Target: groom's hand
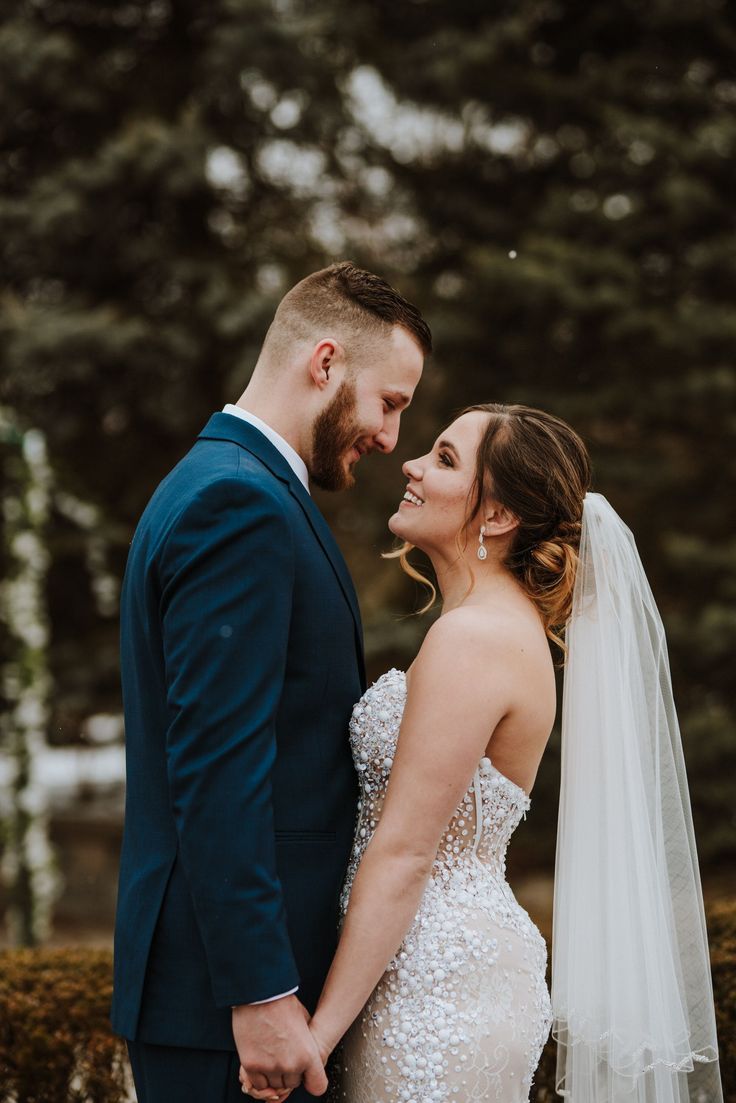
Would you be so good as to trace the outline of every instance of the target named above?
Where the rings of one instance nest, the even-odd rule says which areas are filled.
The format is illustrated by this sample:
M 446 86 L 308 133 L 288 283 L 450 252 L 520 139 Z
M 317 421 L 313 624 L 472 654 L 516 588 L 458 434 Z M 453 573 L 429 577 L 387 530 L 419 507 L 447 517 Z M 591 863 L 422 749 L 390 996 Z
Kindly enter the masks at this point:
M 252 1085 L 258 1092 L 270 1088 L 280 1091 L 286 1089 L 291 1090 L 303 1082 L 306 1089 L 313 1095 L 321 1095 L 326 1091 L 328 1082 L 317 1045 L 308 1028 L 308 1013 L 296 996 L 291 995 L 263 1004 L 237 1006 L 232 1013 L 232 1030 L 241 1063 Z

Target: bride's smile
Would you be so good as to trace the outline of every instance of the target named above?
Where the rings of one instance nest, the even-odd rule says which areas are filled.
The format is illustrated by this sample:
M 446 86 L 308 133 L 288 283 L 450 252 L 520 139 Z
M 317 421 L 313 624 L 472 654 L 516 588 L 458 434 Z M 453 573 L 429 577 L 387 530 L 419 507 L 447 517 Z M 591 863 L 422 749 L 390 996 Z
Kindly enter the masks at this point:
M 480 410 L 472 410 L 464 413 L 438 436 L 429 452 L 404 464 L 402 470 L 408 481 L 403 497 L 388 523 L 389 530 L 409 545 L 417 547 L 431 558 L 446 605 L 454 605 L 454 590 L 459 596 L 466 590 L 469 571 L 475 582 L 488 585 L 499 572 L 495 569 L 511 544 L 518 520 L 493 497 L 488 486 L 479 497 L 478 455 L 480 445 L 488 426 L 488 414 Z M 483 529 L 482 567 L 477 556 L 481 525 Z M 490 551 L 493 562 L 485 562 Z
M 389 520 L 389 531 L 428 552 L 454 547 L 456 535 L 463 526 L 469 499 L 475 479 L 475 458 L 479 442 L 487 420 L 486 416 L 477 411 L 461 416 L 437 439 L 428 453 L 405 463 L 401 469 L 408 480 L 408 485 L 396 511 Z

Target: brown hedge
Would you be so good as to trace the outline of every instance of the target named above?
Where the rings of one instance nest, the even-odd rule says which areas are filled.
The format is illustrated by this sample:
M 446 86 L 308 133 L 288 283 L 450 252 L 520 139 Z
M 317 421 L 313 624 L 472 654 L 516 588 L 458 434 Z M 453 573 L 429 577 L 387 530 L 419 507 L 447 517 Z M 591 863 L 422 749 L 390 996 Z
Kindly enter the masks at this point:
M 112 1034 L 108 1020 L 111 991 L 111 955 L 107 952 L 76 948 L 59 950 L 19 950 L 0 953 L 0 1103 L 121 1103 L 125 1100 L 126 1058 L 124 1043 Z M 707 913 L 724 1093 L 725 1100 L 736 1100 L 736 899 L 709 905 Z M 554 1093 L 555 1046 L 551 1039 L 545 1048 L 532 1091 L 530 1103 L 555 1103 L 560 1098 Z
M 51 950 L 17 950 L 0 953 L 0 1102 L 8 1103 L 122 1103 L 125 1097 L 125 1044 L 113 1035 L 108 1020 L 112 986 L 112 961 L 110 952 L 78 948 Z

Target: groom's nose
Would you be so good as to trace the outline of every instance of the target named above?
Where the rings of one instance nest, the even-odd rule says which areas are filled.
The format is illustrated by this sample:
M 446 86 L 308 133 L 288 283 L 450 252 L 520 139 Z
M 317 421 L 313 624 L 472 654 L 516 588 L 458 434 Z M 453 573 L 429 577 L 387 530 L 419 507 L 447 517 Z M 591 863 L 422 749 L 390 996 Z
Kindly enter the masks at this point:
M 394 425 L 388 426 L 384 425 L 380 432 L 373 437 L 377 448 L 381 451 L 388 454 L 393 451 L 397 444 L 399 433 L 399 426 L 397 421 Z

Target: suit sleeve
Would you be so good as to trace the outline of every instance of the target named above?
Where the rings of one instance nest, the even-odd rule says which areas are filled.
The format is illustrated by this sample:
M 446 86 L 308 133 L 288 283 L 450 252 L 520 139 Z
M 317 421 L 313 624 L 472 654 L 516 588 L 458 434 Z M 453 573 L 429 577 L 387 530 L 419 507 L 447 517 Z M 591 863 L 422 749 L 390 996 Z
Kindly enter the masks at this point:
M 160 560 L 161 606 L 168 715 L 166 743 L 169 786 L 183 869 L 189 882 L 217 1007 L 255 1002 L 296 987 L 299 979 L 287 930 L 285 910 L 276 866 L 271 774 L 276 754 L 275 722 L 284 679 L 294 574 L 294 554 L 291 533 L 275 495 L 236 477 L 213 482 L 185 508 L 168 539 Z

